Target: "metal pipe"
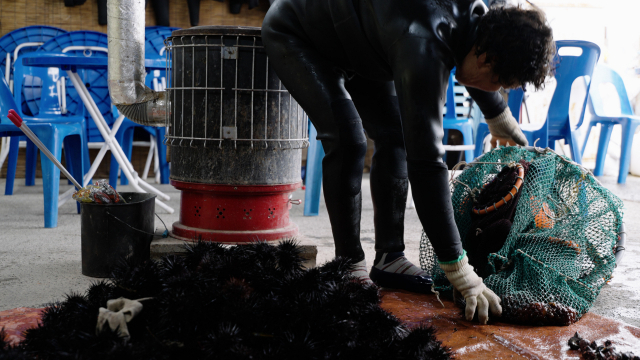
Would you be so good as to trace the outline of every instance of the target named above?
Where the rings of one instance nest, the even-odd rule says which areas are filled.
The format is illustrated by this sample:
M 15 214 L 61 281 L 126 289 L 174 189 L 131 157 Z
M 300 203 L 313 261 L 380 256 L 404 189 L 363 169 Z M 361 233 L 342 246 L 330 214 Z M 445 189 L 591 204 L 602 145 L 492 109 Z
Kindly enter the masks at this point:
M 167 99 L 165 92 L 156 92 L 145 85 L 146 70 L 144 65 L 145 53 L 145 0 L 108 0 L 107 4 L 108 16 L 108 48 L 109 60 L 108 85 L 112 102 L 122 114 L 134 122 L 147 126 L 165 126 L 165 118 L 168 107 L 166 103 Z

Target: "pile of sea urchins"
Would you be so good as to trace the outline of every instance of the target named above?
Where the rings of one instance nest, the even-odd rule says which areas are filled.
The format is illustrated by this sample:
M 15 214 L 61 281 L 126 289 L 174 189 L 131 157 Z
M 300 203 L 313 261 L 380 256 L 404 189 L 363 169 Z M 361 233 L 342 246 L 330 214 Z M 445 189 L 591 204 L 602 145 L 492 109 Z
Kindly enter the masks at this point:
M 110 280 L 93 284 L 85 294 L 69 294 L 64 302 L 52 304 L 45 310 L 39 327 L 26 331 L 26 339 L 17 346 L 10 347 L 0 339 L 0 359 L 240 359 L 450 359 L 452 353 L 435 338 L 433 328 L 423 327 L 408 329 L 396 318 L 379 307 L 380 298 L 376 287 L 356 282 L 347 274 L 352 262 L 342 259 L 336 259 L 319 267 L 306 270 L 302 267 L 300 253 L 294 242 L 288 241 L 275 246 L 260 242 L 241 246 L 225 246 L 208 242 L 199 242 L 189 247 L 184 255 L 174 255 L 136 265 L 124 259 L 114 271 Z M 121 297 L 129 299 L 152 298 L 144 301 L 144 308 L 128 325 L 129 339 L 122 338 L 110 330 L 95 334 L 99 307 L 105 307 L 108 300 Z

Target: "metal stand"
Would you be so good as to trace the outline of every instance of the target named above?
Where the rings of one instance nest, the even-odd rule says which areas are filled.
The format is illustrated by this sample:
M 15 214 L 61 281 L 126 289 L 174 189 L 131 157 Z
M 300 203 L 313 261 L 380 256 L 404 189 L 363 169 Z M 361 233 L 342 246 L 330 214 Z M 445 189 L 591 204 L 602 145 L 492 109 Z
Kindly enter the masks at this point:
M 104 139 L 105 141 L 89 171 L 84 177 L 82 186 L 86 186 L 97 170 L 98 167 L 105 155 L 108 149 L 111 151 L 121 168 L 123 173 L 137 192 L 147 192 L 157 194 L 156 204 L 171 214 L 175 210 L 160 200 L 169 201 L 170 197 L 152 186 L 141 179 L 136 172 L 124 153 L 119 143 L 115 140 L 115 136 L 124 119 L 123 114 L 118 117 L 110 131 L 107 123 L 103 117 L 92 97 L 77 73 L 71 70 L 66 70 L 68 75 Z M 63 202 L 69 199 L 74 190 L 73 188 L 60 196 L 60 201 Z

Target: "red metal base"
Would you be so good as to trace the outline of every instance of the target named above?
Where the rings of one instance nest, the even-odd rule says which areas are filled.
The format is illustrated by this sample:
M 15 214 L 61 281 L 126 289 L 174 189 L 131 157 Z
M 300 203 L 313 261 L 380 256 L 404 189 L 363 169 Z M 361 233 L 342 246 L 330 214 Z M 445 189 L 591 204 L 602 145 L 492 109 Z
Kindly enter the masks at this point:
M 199 240 L 226 243 L 245 243 L 259 240 L 266 241 L 274 241 L 294 237 L 298 232 L 298 227 L 289 220 L 289 211 L 291 207 L 290 194 L 299 187 L 301 183 L 276 185 L 216 185 L 184 182 L 171 180 L 173 186 L 182 191 L 179 222 L 174 223 L 171 236 L 178 239 L 195 241 Z

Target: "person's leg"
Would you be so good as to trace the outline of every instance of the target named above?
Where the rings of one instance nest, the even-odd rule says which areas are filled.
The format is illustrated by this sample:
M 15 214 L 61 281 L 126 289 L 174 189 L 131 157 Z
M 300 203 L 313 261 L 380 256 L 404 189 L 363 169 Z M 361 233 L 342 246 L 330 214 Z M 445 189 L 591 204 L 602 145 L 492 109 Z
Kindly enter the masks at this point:
M 345 85 L 361 117 L 367 134 L 374 142 L 375 146 L 370 175 L 371 192 L 374 210 L 375 241 L 376 257 L 370 275 L 372 280 L 382 287 L 400 288 L 416 292 L 430 292 L 431 279 L 425 276 L 425 272 L 404 258 L 404 218 L 408 188 L 408 179 L 406 157 L 400 112 L 393 82 L 377 82 L 356 76 Z
M 296 15 L 288 6 L 288 1 L 279 1 L 272 6 L 265 18 L 262 30 L 262 37 L 270 62 L 285 87 L 303 108 L 316 128 L 326 154 L 323 163 L 323 179 L 324 195 L 331 224 L 336 248 L 336 256 L 347 257 L 358 263 L 364 261 L 365 256 L 360 243 L 361 185 L 366 147 L 366 139 L 360 118 L 344 86 L 345 75 L 316 50 L 305 37 Z
M 401 120 L 396 97 L 392 82 L 377 82 L 356 76 L 344 85 L 351 96 L 362 119 L 364 128 L 367 134 L 374 142 L 374 154 L 372 160 L 370 178 L 372 199 L 374 208 L 375 244 L 376 252 L 402 252 L 404 248 L 404 218 L 408 188 L 408 180 Z

